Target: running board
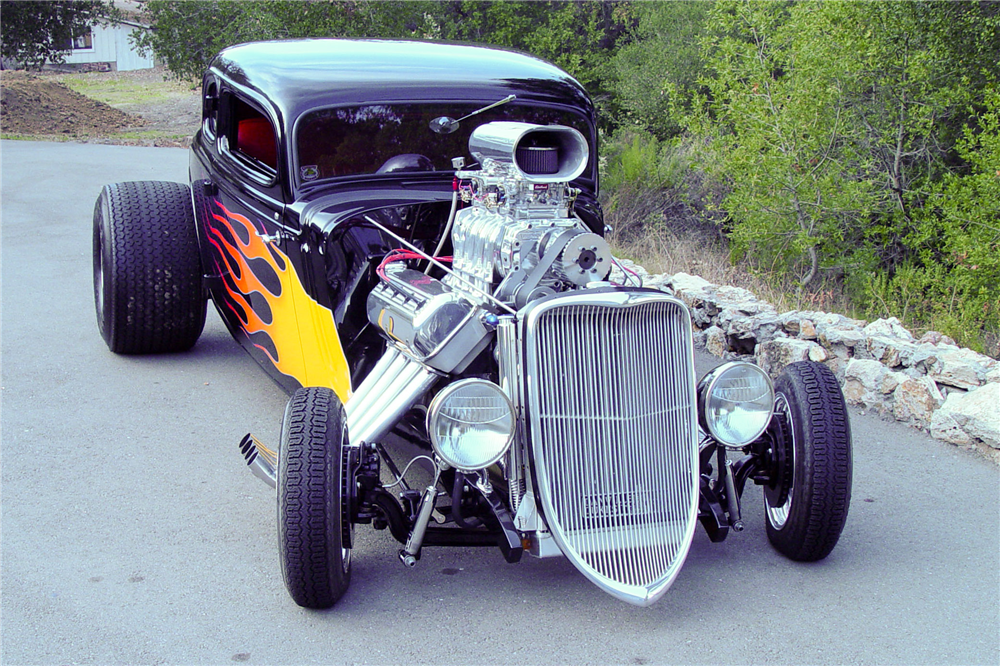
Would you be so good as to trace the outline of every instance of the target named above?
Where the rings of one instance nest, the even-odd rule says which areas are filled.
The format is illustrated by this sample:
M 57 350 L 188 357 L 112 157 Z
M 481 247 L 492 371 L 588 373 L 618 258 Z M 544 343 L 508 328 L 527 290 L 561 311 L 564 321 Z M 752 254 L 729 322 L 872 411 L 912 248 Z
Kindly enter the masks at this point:
M 249 432 L 240 442 L 241 451 L 252 473 L 273 488 L 276 488 L 276 478 L 277 454 L 268 448 Z

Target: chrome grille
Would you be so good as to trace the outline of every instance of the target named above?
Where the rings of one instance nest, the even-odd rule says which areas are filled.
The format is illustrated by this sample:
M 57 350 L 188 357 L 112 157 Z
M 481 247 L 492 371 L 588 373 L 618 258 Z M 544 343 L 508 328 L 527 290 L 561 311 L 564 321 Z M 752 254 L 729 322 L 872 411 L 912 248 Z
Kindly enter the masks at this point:
M 633 603 L 645 605 L 655 600 L 670 586 L 688 551 L 697 514 L 697 439 L 695 385 L 690 318 L 684 305 L 660 293 L 610 291 L 575 295 L 546 302 L 528 310 L 525 318 L 526 386 L 532 452 L 545 519 L 560 548 L 582 572 L 607 591 Z

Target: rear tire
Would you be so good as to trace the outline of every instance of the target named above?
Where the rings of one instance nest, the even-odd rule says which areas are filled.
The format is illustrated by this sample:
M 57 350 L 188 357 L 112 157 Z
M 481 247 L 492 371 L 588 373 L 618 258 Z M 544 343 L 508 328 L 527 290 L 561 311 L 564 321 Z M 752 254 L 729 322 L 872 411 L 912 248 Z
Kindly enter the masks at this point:
M 299 606 L 319 609 L 331 607 L 349 587 L 351 573 L 350 520 L 346 518 L 345 485 L 346 471 L 344 450 L 349 444 L 344 407 L 331 389 L 314 387 L 297 389 L 287 405 L 282 425 L 281 446 L 278 455 L 278 519 L 279 553 L 284 581 L 290 595 Z
M 834 374 L 824 365 L 807 361 L 789 365 L 775 383 L 776 413 L 784 413 L 788 420 L 792 439 L 792 454 L 786 463 L 792 466 L 792 485 L 786 501 L 780 506 L 772 506 L 765 495 L 766 532 L 769 540 L 779 552 L 795 561 L 818 561 L 829 555 L 839 539 L 848 515 L 852 485 L 852 447 L 850 425 L 843 395 Z
M 185 351 L 195 344 L 204 327 L 207 303 L 202 283 L 202 274 L 197 235 L 189 188 L 181 183 L 146 181 L 105 185 L 95 205 L 93 239 L 94 292 L 99 331 L 112 352 L 123 354 L 141 354 Z

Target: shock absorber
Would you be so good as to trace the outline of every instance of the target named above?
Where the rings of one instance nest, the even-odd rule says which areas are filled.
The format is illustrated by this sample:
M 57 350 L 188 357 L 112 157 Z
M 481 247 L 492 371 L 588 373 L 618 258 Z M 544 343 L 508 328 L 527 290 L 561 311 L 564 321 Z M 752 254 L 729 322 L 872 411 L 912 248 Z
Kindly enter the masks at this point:
M 437 476 L 435 474 L 435 481 L 425 488 L 423 492 L 414 526 L 404 548 L 399 551 L 399 556 L 403 564 L 409 567 L 413 567 L 419 558 L 422 544 L 431 515 L 435 507 L 437 494 L 436 482 Z

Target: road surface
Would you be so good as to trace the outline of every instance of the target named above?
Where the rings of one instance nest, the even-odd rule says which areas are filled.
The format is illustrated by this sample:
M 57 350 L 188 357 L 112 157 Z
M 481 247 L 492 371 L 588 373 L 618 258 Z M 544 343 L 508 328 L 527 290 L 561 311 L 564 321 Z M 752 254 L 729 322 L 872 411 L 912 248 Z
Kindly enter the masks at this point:
M 631 607 L 599 591 L 562 558 L 507 565 L 496 549 L 428 549 L 415 569 L 405 569 L 397 559 L 398 544 L 386 534 L 360 528 L 351 589 L 333 610 L 318 612 L 297 608 L 284 591 L 279 571 L 273 491 L 247 471 L 236 444 L 250 430 L 274 443 L 286 397 L 233 342 L 212 309 L 204 335 L 191 352 L 167 357 L 120 357 L 109 353 L 97 331 L 92 295 L 91 222 L 94 201 L 106 181 L 155 179 L 186 181 L 186 150 L 4 141 L 2 148 L 2 588 L 0 661 L 5 664 L 378 664 L 387 663 L 536 664 L 770 663 L 1000 664 L 1000 472 L 994 464 L 902 426 L 851 410 L 855 441 L 854 500 L 840 544 L 826 561 L 805 565 L 788 561 L 768 546 L 757 487 L 746 494 L 746 531 L 712 545 L 700 527 L 686 564 L 668 595 L 650 609 Z

